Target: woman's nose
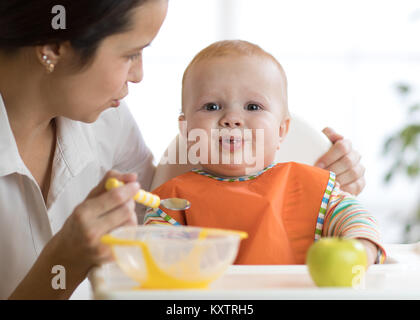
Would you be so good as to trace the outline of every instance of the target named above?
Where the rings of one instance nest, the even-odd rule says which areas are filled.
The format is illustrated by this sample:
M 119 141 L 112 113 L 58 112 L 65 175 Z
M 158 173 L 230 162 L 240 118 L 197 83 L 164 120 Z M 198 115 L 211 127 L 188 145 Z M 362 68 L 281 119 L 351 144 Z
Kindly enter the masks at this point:
M 133 64 L 130 69 L 129 72 L 127 80 L 130 82 L 134 83 L 138 83 L 142 81 L 143 77 L 143 68 L 142 59 L 138 59 L 138 63 L 133 63 Z
M 237 114 L 231 113 L 227 113 L 229 114 L 225 114 L 224 117 L 221 118 L 219 124 L 221 125 L 219 126 L 231 128 L 242 127 L 244 123 L 243 122 L 242 118 Z

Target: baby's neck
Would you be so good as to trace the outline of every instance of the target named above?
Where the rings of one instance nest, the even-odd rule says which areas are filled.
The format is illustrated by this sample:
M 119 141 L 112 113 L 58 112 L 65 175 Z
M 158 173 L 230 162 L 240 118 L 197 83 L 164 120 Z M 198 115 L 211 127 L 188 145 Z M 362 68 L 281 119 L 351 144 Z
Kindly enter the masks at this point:
M 226 179 L 230 179 L 234 178 L 235 179 L 244 178 L 244 179 L 257 174 L 269 165 L 261 169 L 250 170 L 247 174 L 243 175 L 224 175 L 214 171 L 208 168 L 204 168 L 204 167 L 200 165 L 200 169 L 206 172 L 207 173 L 220 178 Z

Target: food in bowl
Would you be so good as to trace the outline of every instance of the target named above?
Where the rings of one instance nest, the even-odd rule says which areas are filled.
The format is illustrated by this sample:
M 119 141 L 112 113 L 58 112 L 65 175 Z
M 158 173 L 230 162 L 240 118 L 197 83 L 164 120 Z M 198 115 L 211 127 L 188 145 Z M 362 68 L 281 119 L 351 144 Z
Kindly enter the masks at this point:
M 208 288 L 209 284 L 221 276 L 234 261 L 238 252 L 240 240 L 248 236 L 243 232 L 219 229 L 184 226 L 133 226 L 119 228 L 102 238 L 102 242 L 111 245 L 116 262 L 125 274 L 140 284 L 138 288 L 145 289 L 203 289 Z

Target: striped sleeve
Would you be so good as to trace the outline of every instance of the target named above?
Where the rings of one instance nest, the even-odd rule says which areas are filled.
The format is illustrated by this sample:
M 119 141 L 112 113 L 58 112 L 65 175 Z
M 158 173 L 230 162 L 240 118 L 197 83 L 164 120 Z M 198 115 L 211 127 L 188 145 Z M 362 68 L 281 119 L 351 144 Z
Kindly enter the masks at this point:
M 376 220 L 359 202 L 355 197 L 348 193 L 341 191 L 338 183 L 336 183 L 331 193 L 329 201 L 326 210 L 322 232 L 322 237 L 360 238 L 369 240 L 377 245 L 378 249 L 378 256 L 375 263 L 383 263 L 386 257 L 386 253 L 381 244 L 378 225 Z
M 143 224 L 146 225 L 172 225 L 176 226 L 181 224 L 178 222 L 159 208 L 154 209 L 148 208 L 145 215 Z
M 152 225 L 156 224 L 161 225 L 175 225 L 186 224 L 185 217 L 185 211 L 176 211 L 164 208 L 163 204 L 158 208 L 154 209 L 148 208 L 144 216 L 143 223 L 145 225 Z M 176 198 L 180 197 L 179 193 L 178 186 L 183 184 L 183 174 L 170 180 L 161 185 L 157 188 L 151 191 L 152 193 L 160 197 L 161 199 Z

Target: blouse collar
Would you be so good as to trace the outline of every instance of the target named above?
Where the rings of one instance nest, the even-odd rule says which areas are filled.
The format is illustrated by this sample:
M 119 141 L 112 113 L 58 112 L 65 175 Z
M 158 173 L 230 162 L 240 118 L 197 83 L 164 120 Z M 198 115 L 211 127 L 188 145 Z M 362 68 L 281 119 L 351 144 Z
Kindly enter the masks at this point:
M 56 117 L 57 133 L 56 156 L 62 157 L 73 177 L 81 172 L 86 166 L 94 160 L 94 153 L 95 139 L 90 132 L 86 125 L 76 121 L 62 117 Z M 6 109 L 0 92 L 0 176 L 5 176 L 9 174 L 16 173 L 30 175 L 19 153 L 16 141 L 13 133 L 11 129 Z

